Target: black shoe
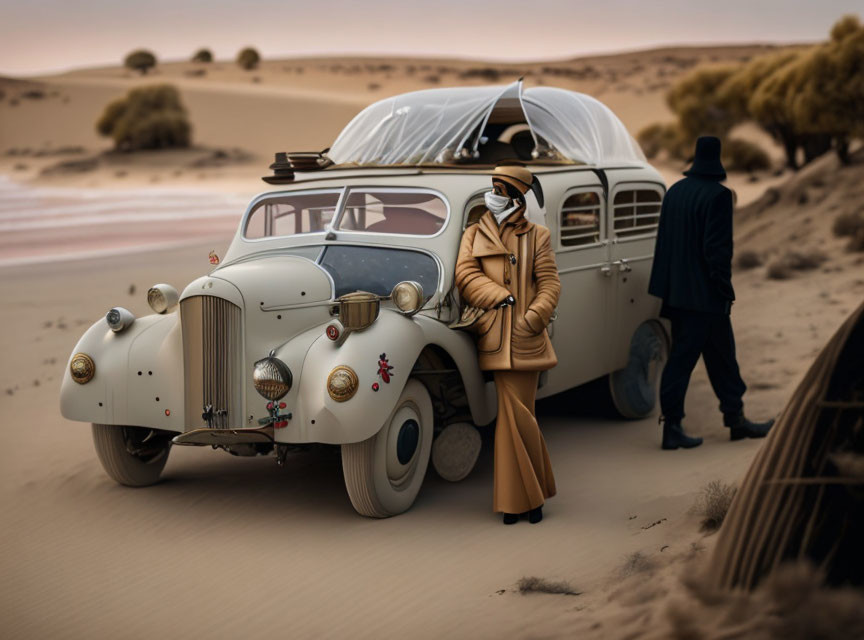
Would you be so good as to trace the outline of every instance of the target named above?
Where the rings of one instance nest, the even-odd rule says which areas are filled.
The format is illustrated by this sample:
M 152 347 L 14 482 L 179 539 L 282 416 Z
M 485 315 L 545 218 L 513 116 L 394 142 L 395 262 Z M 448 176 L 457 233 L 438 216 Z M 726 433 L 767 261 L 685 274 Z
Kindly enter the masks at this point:
M 511 525 L 517 523 L 519 519 L 519 514 L 507 513 L 503 513 L 503 523 L 506 525 Z
M 533 524 L 539 523 L 543 518 L 542 511 L 542 505 L 538 507 L 533 509 L 528 512 L 528 518 L 530 523 Z
M 667 450 L 672 450 L 680 448 L 693 448 L 702 444 L 703 440 L 701 437 L 693 437 L 686 435 L 679 420 L 674 422 L 664 422 L 663 428 L 662 449 Z
M 747 438 L 762 438 L 766 436 L 775 422 L 774 418 L 765 422 L 756 423 L 749 420 L 742 413 L 738 414 L 724 416 L 724 424 L 730 428 L 730 440 L 734 441 Z

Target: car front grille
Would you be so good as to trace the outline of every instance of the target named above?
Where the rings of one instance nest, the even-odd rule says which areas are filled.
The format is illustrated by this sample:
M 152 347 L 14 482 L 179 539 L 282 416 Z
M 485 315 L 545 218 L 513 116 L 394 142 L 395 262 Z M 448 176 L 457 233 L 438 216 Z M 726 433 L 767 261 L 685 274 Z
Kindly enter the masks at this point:
M 217 297 L 202 295 L 185 299 L 180 304 L 180 310 L 183 340 L 185 383 L 185 420 L 187 430 L 207 426 L 219 428 L 233 428 L 242 427 L 242 369 L 241 308 L 228 301 Z

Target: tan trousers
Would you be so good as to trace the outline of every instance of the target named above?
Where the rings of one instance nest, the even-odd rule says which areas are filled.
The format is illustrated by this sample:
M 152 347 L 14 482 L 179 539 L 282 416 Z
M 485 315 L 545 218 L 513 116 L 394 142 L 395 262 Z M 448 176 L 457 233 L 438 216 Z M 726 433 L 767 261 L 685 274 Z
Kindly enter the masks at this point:
M 498 400 L 498 411 L 494 447 L 494 474 L 493 511 L 519 514 L 542 505 L 546 499 L 557 493 L 549 455 L 535 416 L 535 400 L 539 371 L 494 371 Z

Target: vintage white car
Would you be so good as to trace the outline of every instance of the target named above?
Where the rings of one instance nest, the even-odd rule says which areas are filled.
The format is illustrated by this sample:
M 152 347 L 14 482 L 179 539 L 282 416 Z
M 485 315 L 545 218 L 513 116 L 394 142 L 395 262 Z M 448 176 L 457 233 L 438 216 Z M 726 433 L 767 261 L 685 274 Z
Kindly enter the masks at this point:
M 471 471 L 481 447 L 477 426 L 489 425 L 496 417 L 496 390 L 490 377 L 479 370 L 472 335 L 457 328 L 461 308 L 452 275 L 464 226 L 484 211 L 483 198 L 495 163 L 517 159 L 537 174 L 546 198 L 532 198 L 532 214 L 545 216 L 553 240 L 562 286 L 557 316 L 549 329 L 560 364 L 540 377 L 538 397 L 559 393 L 605 376 L 616 408 L 626 418 L 645 417 L 654 410 L 658 375 L 669 346 L 665 329 L 658 319 L 659 301 L 646 293 L 664 184 L 617 117 L 604 105 L 585 95 L 545 86 L 523 90 L 521 82 L 507 86 L 426 90 L 393 97 L 367 107 L 347 126 L 327 152 L 315 154 L 279 154 L 267 181 L 281 186 L 252 200 L 222 263 L 178 293 L 170 284 L 156 284 L 146 295 L 155 314 L 137 318 L 118 306 L 88 329 L 70 357 L 61 392 L 61 413 L 68 419 L 92 423 L 96 451 L 108 475 L 121 484 L 140 487 L 158 481 L 172 445 L 209 445 L 239 455 L 275 454 L 281 465 L 290 449 L 310 443 L 340 445 L 345 485 L 353 505 L 362 516 L 387 517 L 406 511 L 416 499 L 430 459 L 442 477 L 458 481 Z

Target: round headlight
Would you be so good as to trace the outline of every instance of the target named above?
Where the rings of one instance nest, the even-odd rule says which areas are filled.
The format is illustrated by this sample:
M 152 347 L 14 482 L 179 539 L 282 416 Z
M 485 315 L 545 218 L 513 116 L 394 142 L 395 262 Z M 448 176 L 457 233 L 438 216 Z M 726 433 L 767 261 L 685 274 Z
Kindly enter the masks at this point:
M 327 389 L 331 398 L 337 402 L 344 402 L 352 398 L 356 393 L 358 386 L 358 378 L 354 370 L 345 365 L 340 365 L 333 369 L 328 376 L 327 385 Z
M 256 361 L 253 372 L 253 384 L 258 393 L 268 400 L 273 401 L 279 400 L 289 392 L 292 386 L 292 375 L 288 367 L 280 360 L 272 356 Z
M 174 308 L 178 303 L 179 299 L 179 295 L 176 289 L 170 285 L 166 284 L 157 284 L 149 289 L 147 295 L 147 301 L 151 308 L 157 313 L 162 314 Z
M 404 281 L 395 285 L 391 293 L 391 298 L 398 309 L 405 314 L 413 315 L 420 310 L 424 302 L 423 289 L 419 283 L 412 281 Z
M 86 354 L 82 353 L 77 353 L 72 358 L 70 362 L 70 374 L 73 380 L 80 384 L 86 384 L 95 376 L 95 364 L 92 358 Z
M 106 315 L 106 322 L 114 333 L 120 332 L 132 325 L 135 320 L 135 316 L 131 312 L 124 308 L 120 307 L 114 307 Z

